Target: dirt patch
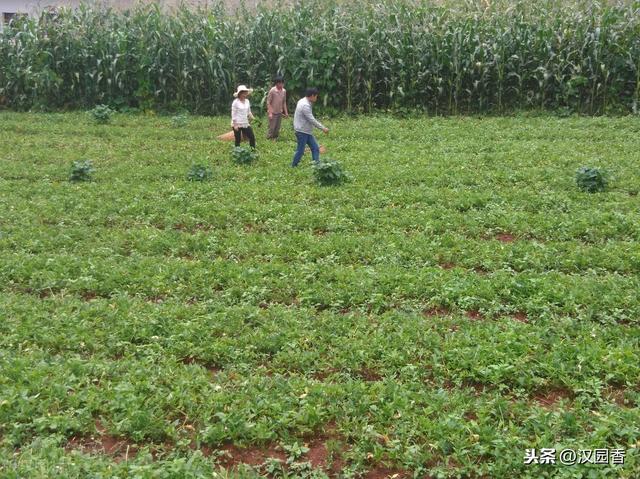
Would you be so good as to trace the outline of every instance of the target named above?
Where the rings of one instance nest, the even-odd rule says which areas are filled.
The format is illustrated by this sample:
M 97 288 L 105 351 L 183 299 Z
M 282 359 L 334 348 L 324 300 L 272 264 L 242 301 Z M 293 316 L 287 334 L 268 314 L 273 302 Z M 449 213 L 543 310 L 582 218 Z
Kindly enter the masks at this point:
M 163 304 L 166 299 L 166 296 L 164 295 L 155 295 L 147 298 L 147 301 L 154 304 Z
M 444 269 L 445 270 L 450 270 L 456 267 L 456 266 L 454 263 L 446 262 L 439 264 L 440 268 Z
M 618 386 L 611 386 L 606 388 L 605 388 L 602 395 L 608 401 L 614 403 L 619 406 L 624 407 L 634 407 L 634 401 L 630 398 L 626 398 L 626 389 L 622 387 Z
M 116 463 L 129 460 L 135 457 L 138 451 L 137 445 L 125 438 L 116 437 L 106 433 L 104 426 L 97 420 L 95 424 L 96 430 L 96 434 L 88 436 L 74 436 L 70 438 L 65 448 L 67 451 L 78 450 L 84 453 L 93 455 L 104 454 L 111 456 Z
M 447 316 L 450 315 L 450 310 L 446 307 L 441 306 L 437 306 L 435 307 L 434 307 L 423 310 L 423 315 L 427 317 L 443 316 Z
M 302 459 L 311 463 L 312 467 L 316 469 L 322 469 L 331 477 L 337 477 L 343 469 L 345 465 L 343 457 L 345 452 L 347 451 L 346 442 L 337 430 L 335 423 L 331 422 L 324 427 L 323 431 L 313 436 L 305 438 L 304 445 L 310 449 Z
M 367 479 L 402 479 L 410 477 L 409 473 L 405 471 L 383 467 L 376 467 L 366 473 L 364 477 Z
M 528 315 L 526 313 L 522 312 L 517 312 L 512 315 L 512 318 L 516 320 L 517 321 L 524 323 L 529 323 Z
M 551 409 L 557 406 L 559 402 L 573 399 L 574 396 L 572 391 L 564 387 L 556 387 L 536 392 L 533 396 L 533 400 L 539 405 L 544 408 Z
M 316 236 L 323 236 L 327 234 L 328 232 L 329 231 L 323 228 L 315 228 L 313 231 L 313 235 Z
M 516 238 L 513 234 L 505 233 L 499 233 L 501 234 L 497 234 L 495 238 L 499 241 L 505 243 L 509 243 L 513 242 L 517 239 Z
M 468 411 L 463 415 L 464 417 L 464 418 L 470 421 L 476 421 L 478 417 L 477 418 L 477 414 L 473 411 Z
M 328 377 L 339 372 L 339 370 L 335 368 L 328 368 L 323 370 L 317 371 L 316 372 L 312 374 L 312 377 L 317 380 L 322 381 L 326 380 Z
M 208 370 L 212 375 L 216 375 L 222 371 L 222 367 L 218 366 L 218 365 L 199 360 L 199 359 L 190 356 L 182 359 L 181 362 L 186 365 L 198 365 Z
M 490 271 L 486 268 L 482 266 L 476 266 L 471 269 L 476 273 L 476 274 L 484 276 L 488 274 Z
M 219 463 L 225 468 L 235 468 L 242 464 L 253 466 L 260 466 L 269 459 L 276 459 L 286 462 L 286 454 L 279 446 L 271 445 L 263 447 L 255 447 L 241 448 L 234 445 L 226 445 L 218 450 L 224 453 L 219 456 Z
M 475 310 L 472 310 L 466 311 L 465 315 L 470 319 L 473 321 L 479 321 L 485 319 L 484 315 L 478 310 L 473 309 Z
M 382 375 L 378 372 L 373 369 L 365 367 L 358 371 L 357 376 L 364 380 L 368 382 L 374 382 L 382 380 Z

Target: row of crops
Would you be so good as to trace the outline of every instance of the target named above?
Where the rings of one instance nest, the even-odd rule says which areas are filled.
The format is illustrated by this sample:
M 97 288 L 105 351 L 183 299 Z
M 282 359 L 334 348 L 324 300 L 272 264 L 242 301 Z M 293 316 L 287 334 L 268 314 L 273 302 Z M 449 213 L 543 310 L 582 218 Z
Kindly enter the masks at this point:
M 324 106 L 350 111 L 389 109 L 402 112 L 418 109 L 434 114 L 477 112 L 500 112 L 516 109 L 540 108 L 597 114 L 640 111 L 640 0 L 611 2 L 546 0 L 425 2 L 378 0 L 371 2 L 335 2 L 316 0 L 229 14 L 221 5 L 198 11 L 183 9 L 171 14 L 151 5 L 126 12 L 83 7 L 15 22 L 0 34 L 0 102 L 13 109 L 39 109 L 84 108 L 103 103 L 120 108 L 129 107 L 163 110 L 187 109 L 195 113 L 216 114 L 226 112 L 237 83 L 254 85 L 258 102 L 275 72 L 284 73 L 289 91 L 298 97 L 305 86 L 314 85 L 322 89 Z

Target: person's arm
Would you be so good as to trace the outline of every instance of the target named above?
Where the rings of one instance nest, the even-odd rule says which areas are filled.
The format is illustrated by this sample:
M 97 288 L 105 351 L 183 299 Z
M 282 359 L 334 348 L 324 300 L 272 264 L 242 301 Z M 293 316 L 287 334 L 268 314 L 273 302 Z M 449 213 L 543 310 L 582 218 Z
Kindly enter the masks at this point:
M 289 115 L 287 105 L 287 94 L 285 89 L 284 92 L 284 113 L 287 118 Z
M 273 95 L 273 91 L 272 89 L 268 92 L 266 104 L 267 102 L 267 111 L 269 119 L 272 119 L 273 115 L 272 105 Z
M 232 119 L 232 127 L 234 130 L 238 128 L 237 123 L 238 113 L 238 111 L 235 99 L 233 103 L 232 101 L 231 113 Z
M 252 113 L 250 105 L 248 107 L 248 120 L 249 118 L 252 122 L 253 121 L 255 117 L 254 116 Z
M 309 122 L 314 126 L 326 132 L 328 131 L 328 129 L 318 121 L 317 121 L 313 115 L 311 105 L 308 104 L 303 106 L 302 113 L 306 120 Z

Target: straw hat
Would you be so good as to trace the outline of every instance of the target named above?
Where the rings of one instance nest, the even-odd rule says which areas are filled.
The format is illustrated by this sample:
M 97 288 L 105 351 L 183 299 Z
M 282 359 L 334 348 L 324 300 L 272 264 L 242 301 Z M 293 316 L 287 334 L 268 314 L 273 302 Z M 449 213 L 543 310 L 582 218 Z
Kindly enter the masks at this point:
M 245 91 L 249 93 L 250 95 L 253 91 L 253 89 L 251 88 L 249 88 L 244 85 L 240 85 L 237 87 L 237 91 L 232 95 L 235 97 L 237 97 L 239 93 Z

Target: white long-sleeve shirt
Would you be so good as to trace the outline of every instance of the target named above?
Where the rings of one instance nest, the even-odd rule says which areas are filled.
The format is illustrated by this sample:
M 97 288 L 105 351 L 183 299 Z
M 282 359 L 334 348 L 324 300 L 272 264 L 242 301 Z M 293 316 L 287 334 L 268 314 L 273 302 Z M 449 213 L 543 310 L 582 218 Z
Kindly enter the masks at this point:
M 235 99 L 232 103 L 231 112 L 232 122 L 232 126 L 236 125 L 242 128 L 247 128 L 249 125 L 249 117 L 252 116 L 250 106 L 250 102 L 247 98 L 243 101 L 238 100 L 240 99 Z
M 294 122 L 293 120 L 294 130 L 296 131 L 308 134 L 312 134 L 314 126 L 320 129 L 326 128 L 314 118 L 312 111 L 312 103 L 305 97 L 304 97 L 298 101 L 294 115 Z

